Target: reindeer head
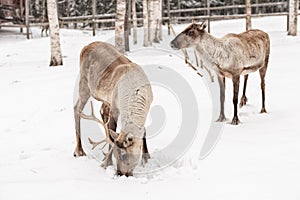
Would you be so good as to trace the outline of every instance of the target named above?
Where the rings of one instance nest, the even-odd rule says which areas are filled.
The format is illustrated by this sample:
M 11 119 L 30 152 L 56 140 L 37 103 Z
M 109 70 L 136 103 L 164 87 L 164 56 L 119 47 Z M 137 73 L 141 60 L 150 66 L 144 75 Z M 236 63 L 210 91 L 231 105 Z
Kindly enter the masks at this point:
M 133 134 L 129 133 L 122 133 L 118 134 L 111 130 L 110 131 L 110 135 L 115 145 L 113 147 L 113 152 L 115 159 L 116 157 L 117 165 L 117 174 L 119 175 L 132 176 L 133 171 L 136 166 L 138 165 L 141 155 L 142 150 L 143 140 L 142 138 L 134 137 Z
M 194 22 L 190 25 L 183 31 L 178 35 L 170 42 L 170 46 L 174 49 L 176 50 L 185 48 L 194 47 L 198 43 L 200 42 L 202 33 L 204 33 L 205 29 L 207 26 L 207 21 L 203 22 L 202 24 L 198 24 L 193 21 Z
M 104 126 L 106 135 L 106 139 L 99 142 L 95 142 L 89 138 L 89 142 L 93 145 L 92 149 L 99 145 L 103 143 L 107 143 L 111 145 L 112 149 L 107 153 L 103 152 L 106 156 L 110 154 L 112 150 L 117 162 L 117 174 L 119 175 L 132 176 L 134 168 L 137 166 L 140 159 L 143 145 L 143 139 L 145 131 L 144 127 L 142 129 L 136 126 L 132 123 L 128 123 L 123 131 L 119 134 L 112 130 L 108 128 L 109 119 L 105 121 L 106 117 L 103 122 L 95 116 L 94 111 L 93 104 L 91 101 L 91 115 L 85 115 L 84 113 L 80 113 L 81 118 L 95 121 Z M 104 161 L 108 159 L 108 157 L 106 157 Z M 141 135 L 143 137 L 137 137 Z M 101 148 L 103 149 L 105 145 Z

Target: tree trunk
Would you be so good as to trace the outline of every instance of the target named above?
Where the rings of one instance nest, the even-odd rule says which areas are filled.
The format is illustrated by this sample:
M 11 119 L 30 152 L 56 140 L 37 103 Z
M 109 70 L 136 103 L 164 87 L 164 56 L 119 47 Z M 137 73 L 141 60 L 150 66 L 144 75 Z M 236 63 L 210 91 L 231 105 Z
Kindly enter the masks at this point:
M 29 6 L 30 1 L 29 0 L 25 0 L 25 19 L 26 31 L 26 35 L 27 39 L 30 39 L 29 34 L 29 10 L 30 4 Z
M 177 3 L 177 9 L 180 10 L 181 8 L 181 0 L 178 0 Z M 178 13 L 179 18 L 181 15 L 181 13 Z
M 171 21 L 170 16 L 170 0 L 167 0 L 167 8 L 168 22 L 168 35 L 170 35 L 170 19 Z
M 70 0 L 67 0 L 67 6 L 66 13 L 67 11 L 66 16 L 69 17 L 70 15 Z
M 289 0 L 289 24 L 288 29 L 289 27 L 288 34 L 289 35 L 296 36 L 297 34 L 297 18 L 298 14 L 299 0 Z
M 207 3 L 206 7 L 207 5 L 207 16 L 209 16 L 208 23 L 207 31 L 210 33 L 210 18 L 211 14 L 210 9 L 210 0 L 206 0 L 206 5 Z
M 132 0 L 132 7 L 133 23 L 133 44 L 137 44 L 137 22 L 136 7 L 136 0 Z
M 116 7 L 117 7 L 116 11 L 115 28 L 115 45 L 118 50 L 122 53 L 126 52 L 125 51 L 124 36 L 124 23 L 126 8 L 126 4 L 125 0 L 117 0 L 117 4 Z
M 161 36 L 163 35 L 162 31 L 163 17 L 164 16 L 163 13 L 164 9 L 163 8 L 163 0 L 159 0 L 159 10 L 160 8 L 159 13 L 160 11 L 159 16 L 159 36 L 158 36 L 160 41 L 162 41 L 163 37 Z
M 39 17 L 40 15 L 40 11 L 39 0 L 35 0 L 35 10 L 36 14 L 35 12 L 36 15 L 35 16 Z
M 93 34 L 91 35 L 95 36 L 96 34 L 96 26 L 95 22 L 96 8 L 96 0 L 92 0 L 92 18 L 93 16 L 92 22 Z
M 159 26 L 161 18 L 161 13 L 160 0 L 153 0 L 153 22 L 154 20 L 153 27 L 153 42 L 155 43 L 159 43 L 159 32 L 160 24 Z
M 148 27 L 149 29 L 148 24 L 149 20 L 148 9 L 148 2 L 147 0 L 143 0 L 143 21 L 144 37 L 143 46 L 147 47 L 149 44 Z
M 155 28 L 154 15 L 154 1 L 156 0 L 148 0 L 148 40 L 150 45 L 152 45 L 152 44 L 154 37 L 155 31 L 154 33 Z
M 125 51 L 130 51 L 129 47 L 129 43 L 130 27 L 130 19 L 129 21 L 130 15 L 130 0 L 125 0 L 126 4 L 125 7 L 126 7 L 124 22 L 124 29 L 125 31 L 124 36 L 125 42 L 124 40 L 125 44 Z
M 250 30 L 252 26 L 251 23 L 251 0 L 246 0 L 246 30 Z
M 55 66 L 62 65 L 63 63 L 61 49 L 60 42 L 59 29 L 59 25 L 57 11 L 57 5 L 56 0 L 48 0 L 47 5 L 48 17 L 49 23 L 50 37 L 51 55 L 50 62 L 50 66 Z

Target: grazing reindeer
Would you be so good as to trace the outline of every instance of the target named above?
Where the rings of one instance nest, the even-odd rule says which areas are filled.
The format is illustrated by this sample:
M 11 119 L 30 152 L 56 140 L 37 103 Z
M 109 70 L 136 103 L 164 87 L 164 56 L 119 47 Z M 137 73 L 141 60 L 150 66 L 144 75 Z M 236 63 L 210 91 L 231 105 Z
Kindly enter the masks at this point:
M 145 121 L 153 98 L 150 82 L 141 67 L 132 62 L 111 45 L 103 42 L 94 42 L 83 48 L 80 57 L 80 70 L 79 93 L 79 98 L 74 108 L 74 112 L 76 131 L 76 148 L 74 154 L 75 157 L 85 155 L 81 142 L 80 127 L 80 118 L 90 119 L 103 124 L 106 131 L 106 140 L 110 145 L 110 151 L 105 156 L 103 166 L 105 167 L 112 164 L 112 153 L 115 157 L 117 162 L 117 174 L 122 175 L 131 176 L 140 159 L 142 152 L 142 160 L 145 164 L 149 157 L 146 141 Z M 102 122 L 94 116 L 94 112 L 89 116 L 82 113 L 84 107 L 90 96 L 103 103 L 100 111 L 102 118 Z M 119 117 L 122 125 L 120 134 L 115 133 Z M 95 146 L 103 142 L 94 142 L 90 140 L 91 144 Z
M 248 76 L 249 73 L 259 70 L 261 80 L 262 100 L 262 106 L 261 113 L 266 113 L 265 104 L 265 76 L 267 68 L 270 51 L 270 40 L 268 34 L 260 30 L 251 30 L 238 34 L 228 34 L 221 38 L 216 38 L 206 31 L 207 22 L 203 22 L 200 26 L 200 24 L 193 23 L 176 37 L 170 44 L 173 49 L 179 49 L 193 47 L 199 54 L 205 66 L 207 66 L 215 70 L 218 76 L 218 80 L 220 85 L 220 98 L 221 106 L 220 115 L 218 121 L 225 121 L 226 119 L 224 113 L 225 87 L 225 77 L 231 78 L 233 82 L 234 94 L 233 100 L 234 110 L 234 116 L 231 123 L 236 126 L 240 122 L 238 118 L 237 110 L 240 75 L 244 75 L 244 84 L 243 95 L 240 102 L 241 107 L 247 103 L 246 93 L 246 88 Z

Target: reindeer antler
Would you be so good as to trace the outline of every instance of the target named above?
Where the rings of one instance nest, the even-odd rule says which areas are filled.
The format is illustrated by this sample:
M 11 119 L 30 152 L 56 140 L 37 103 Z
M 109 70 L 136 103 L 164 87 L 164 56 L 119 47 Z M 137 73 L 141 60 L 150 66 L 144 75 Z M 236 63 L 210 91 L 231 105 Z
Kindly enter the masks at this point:
M 81 112 L 80 115 L 81 118 L 94 121 L 103 125 L 105 131 L 106 137 L 105 139 L 98 142 L 94 141 L 90 138 L 88 138 L 89 141 L 92 146 L 92 150 L 96 148 L 99 145 L 103 143 L 106 143 L 101 147 L 102 153 L 103 153 L 105 157 L 103 161 L 103 167 L 107 167 L 108 166 L 104 163 L 108 163 L 109 156 L 112 152 L 115 144 L 110 138 L 110 134 L 108 126 L 108 124 L 110 120 L 110 111 L 109 114 L 107 122 L 104 122 L 97 118 L 94 113 L 94 109 L 92 101 L 90 102 L 91 110 L 91 114 L 89 115 L 87 115 Z M 103 151 L 104 147 L 108 144 L 112 145 L 111 146 L 111 148 L 108 153 L 104 153 Z M 122 134 L 119 134 L 115 141 L 118 141 L 121 135 Z
M 103 122 L 95 116 L 94 111 L 94 109 L 92 101 L 90 102 L 91 108 L 91 114 L 89 115 L 87 115 L 81 112 L 80 115 L 83 119 L 91 120 L 101 124 L 104 128 L 106 136 L 106 139 L 103 140 L 99 142 L 96 142 L 92 141 L 89 137 L 89 141 L 93 146 L 92 150 L 93 149 L 100 144 L 104 142 L 106 142 L 112 145 L 114 145 L 114 143 L 110 140 L 110 136 L 109 132 L 108 125 L 110 118 L 109 116 L 108 119 L 106 123 Z
M 89 115 L 83 114 L 85 113 L 80 113 L 80 117 L 84 119 L 91 120 L 101 124 L 104 128 L 106 136 L 106 138 L 105 139 L 98 142 L 94 141 L 90 138 L 88 138 L 89 141 L 92 146 L 92 150 L 96 148 L 99 145 L 103 143 L 105 143 L 101 148 L 102 152 L 105 156 L 103 163 L 107 163 L 108 158 L 109 160 L 109 155 L 110 155 L 113 149 L 114 144 L 112 140 L 111 142 L 109 130 L 108 128 L 108 124 L 110 119 L 110 112 L 109 114 L 107 122 L 103 122 L 95 116 L 94 111 L 94 109 L 92 101 L 90 102 L 91 108 L 91 114 Z M 104 147 L 109 143 L 112 147 L 107 154 L 103 152 Z M 102 166 L 106 167 L 105 164 Z

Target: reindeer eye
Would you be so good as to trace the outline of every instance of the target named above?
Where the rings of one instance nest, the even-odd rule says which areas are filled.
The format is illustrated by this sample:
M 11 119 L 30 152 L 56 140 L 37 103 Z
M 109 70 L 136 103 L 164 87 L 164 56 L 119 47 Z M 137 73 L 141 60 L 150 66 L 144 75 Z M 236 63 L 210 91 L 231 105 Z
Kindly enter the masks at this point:
M 128 141 L 131 142 L 133 141 L 133 138 L 132 137 L 128 137 Z

